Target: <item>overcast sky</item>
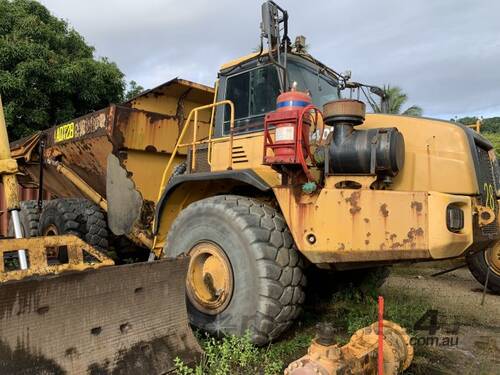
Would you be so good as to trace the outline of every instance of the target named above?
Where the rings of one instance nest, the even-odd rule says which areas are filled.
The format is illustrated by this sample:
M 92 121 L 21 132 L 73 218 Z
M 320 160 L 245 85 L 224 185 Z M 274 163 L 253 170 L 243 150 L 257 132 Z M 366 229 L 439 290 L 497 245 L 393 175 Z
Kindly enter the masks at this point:
M 469 115 L 500 116 L 500 0 L 318 0 L 314 1 L 294 0 L 277 0 L 279 4 L 289 11 L 292 41 L 297 34 L 306 35 L 311 54 L 337 71 L 352 70 L 353 80 L 380 85 L 388 83 L 400 86 L 409 94 L 409 105 L 416 104 L 424 108 L 424 115 L 448 119 L 456 115 Z M 226 61 L 251 52 L 258 44 L 261 1 L 257 0 L 99 0 L 74 1 L 62 0 L 41 0 L 55 15 L 66 20 L 95 47 L 97 56 L 106 56 L 118 64 L 129 80 L 134 80 L 146 88 L 151 88 L 177 76 L 209 85 L 213 84 L 219 66 Z

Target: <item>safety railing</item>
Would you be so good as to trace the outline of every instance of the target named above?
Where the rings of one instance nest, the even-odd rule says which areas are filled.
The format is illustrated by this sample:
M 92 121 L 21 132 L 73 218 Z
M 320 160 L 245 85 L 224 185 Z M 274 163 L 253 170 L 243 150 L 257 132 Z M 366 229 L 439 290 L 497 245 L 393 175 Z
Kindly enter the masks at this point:
M 194 170 L 196 166 L 196 147 L 203 144 L 208 144 L 207 157 L 208 164 L 211 166 L 212 146 L 215 142 L 227 141 L 227 138 L 222 138 L 215 140 L 212 138 L 213 132 L 215 113 L 215 108 L 222 106 L 229 106 L 230 110 L 230 120 L 229 149 L 228 154 L 229 160 L 227 169 L 232 169 L 232 152 L 233 144 L 234 122 L 234 105 L 232 101 L 228 100 L 216 101 L 216 96 L 212 104 L 197 107 L 191 110 L 185 122 L 184 126 L 178 139 L 163 173 L 158 198 L 159 201 L 160 199 L 166 184 L 172 166 L 179 149 L 186 148 L 191 148 L 191 170 Z M 207 139 L 201 140 L 197 140 L 198 130 L 198 115 L 200 111 L 208 110 L 212 110 L 209 126 L 209 131 Z M 191 142 L 183 143 L 183 142 L 192 121 L 193 131 Z M 217 83 L 215 92 L 217 93 Z
M 470 125 L 466 125 L 466 127 L 474 129 L 476 132 L 480 133 L 481 131 L 481 127 L 482 123 L 481 120 L 478 119 L 475 124 Z

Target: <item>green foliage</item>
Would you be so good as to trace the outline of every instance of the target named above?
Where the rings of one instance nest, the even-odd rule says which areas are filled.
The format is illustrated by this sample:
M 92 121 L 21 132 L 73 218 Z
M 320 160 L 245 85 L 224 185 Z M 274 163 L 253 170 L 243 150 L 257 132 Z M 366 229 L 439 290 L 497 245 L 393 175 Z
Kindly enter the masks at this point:
M 493 133 L 489 132 L 482 133 L 482 135 L 488 139 L 493 145 L 498 159 L 498 155 L 500 155 L 500 132 Z
M 423 109 L 421 107 L 414 105 L 404 110 L 403 111 L 403 106 L 408 100 L 408 96 L 403 91 L 400 87 L 396 86 L 384 85 L 383 90 L 387 100 L 388 104 L 388 109 L 387 113 L 394 114 L 401 114 L 403 115 L 420 117 L 423 113 Z M 375 112 L 380 113 L 382 112 L 382 106 L 375 105 Z
M 284 368 L 291 362 L 299 358 L 305 354 L 315 334 L 317 323 L 323 321 L 330 322 L 334 324 L 338 331 L 337 338 L 338 343 L 342 345 L 346 344 L 354 332 L 377 321 L 378 315 L 378 308 L 377 301 L 361 287 L 352 286 L 343 288 L 328 297 L 328 301 L 315 299 L 313 305 L 306 306 L 306 310 L 300 321 L 289 334 L 280 341 L 263 348 L 252 347 L 249 333 L 242 337 L 229 336 L 219 340 L 208 335 L 198 338 L 205 353 L 203 359 L 193 368 L 187 366 L 178 358 L 175 362 L 177 375 L 207 375 L 258 374 L 271 375 L 283 373 Z M 384 318 L 396 322 L 411 332 L 414 325 L 431 306 L 424 301 L 415 298 L 409 299 L 406 295 L 392 294 L 385 296 L 385 309 Z
M 500 156 L 500 117 L 493 117 L 489 118 L 481 119 L 481 129 L 480 127 L 481 134 L 485 137 L 493 144 L 496 154 Z M 450 121 L 460 123 L 464 125 L 475 125 L 480 118 L 473 116 L 466 116 L 468 117 L 450 119 Z
M 252 375 L 258 373 L 266 375 L 273 375 L 281 372 L 286 364 L 283 360 L 283 356 L 290 355 L 292 351 L 294 355 L 296 349 L 295 345 L 277 345 L 272 347 L 262 348 L 255 347 L 251 342 L 250 333 L 247 332 L 244 336 L 240 337 L 234 336 L 228 336 L 221 339 L 217 339 L 208 335 L 200 339 L 204 354 L 203 358 L 199 364 L 192 368 L 183 363 L 179 358 L 175 359 L 176 375 L 216 375 L 245 374 Z M 310 342 L 310 338 L 304 341 L 301 341 L 306 348 Z
M 492 117 L 490 118 L 486 118 L 481 120 L 481 132 L 488 133 L 500 133 L 500 117 Z M 474 116 L 469 116 L 467 117 L 451 119 L 451 121 L 460 123 L 466 125 L 472 125 L 476 124 L 476 123 L 479 118 Z
M 136 81 L 132 80 L 131 80 L 128 85 L 128 90 L 125 96 L 125 100 L 127 100 L 127 101 L 137 96 L 143 92 L 145 90 L 143 86 L 139 85 Z
M 116 65 L 105 58 L 93 59 L 94 48 L 86 44 L 82 36 L 69 26 L 66 22 L 55 17 L 40 3 L 30 0 L 0 0 L 0 91 L 5 107 L 5 114 L 10 135 L 14 139 L 68 120 L 106 106 L 111 102 L 119 102 L 123 100 L 124 82 L 123 75 Z

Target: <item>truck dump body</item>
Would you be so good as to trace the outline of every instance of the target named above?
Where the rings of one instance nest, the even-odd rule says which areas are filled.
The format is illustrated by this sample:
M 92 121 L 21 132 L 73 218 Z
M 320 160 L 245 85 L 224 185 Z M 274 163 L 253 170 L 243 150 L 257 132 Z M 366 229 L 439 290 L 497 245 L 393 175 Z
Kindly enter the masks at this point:
M 19 160 L 27 181 L 39 183 L 38 144 L 41 139 L 45 139 L 45 148 L 43 154 L 45 165 L 43 186 L 57 197 L 86 197 L 81 189 L 60 173 L 51 161 L 59 161 L 73 172 L 109 203 L 108 214 L 111 229 L 117 234 L 127 234 L 134 223 L 143 228 L 150 228 L 154 204 L 157 198 L 164 169 L 177 141 L 188 111 L 195 107 L 209 103 L 213 100 L 213 92 L 210 88 L 187 81 L 176 79 L 144 93 L 123 105 L 114 105 L 54 127 L 36 135 L 11 144 L 13 155 Z M 197 140 L 206 137 L 209 120 L 209 114 L 198 119 Z M 182 161 L 185 157 L 185 153 L 180 152 L 175 160 Z M 128 214 L 123 219 L 123 204 L 126 204 Z M 109 197 L 109 191 L 119 190 L 115 197 Z

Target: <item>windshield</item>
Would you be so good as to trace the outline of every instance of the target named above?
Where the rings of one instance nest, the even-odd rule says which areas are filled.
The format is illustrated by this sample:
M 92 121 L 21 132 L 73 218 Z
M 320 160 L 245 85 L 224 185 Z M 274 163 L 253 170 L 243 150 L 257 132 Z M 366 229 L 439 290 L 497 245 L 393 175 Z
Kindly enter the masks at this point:
M 308 92 L 310 95 L 314 104 L 320 108 L 329 101 L 339 99 L 338 87 L 337 83 L 334 79 L 319 72 L 319 68 L 299 61 L 290 60 L 289 59 L 287 69 L 288 67 L 289 81 L 292 85 L 295 81 L 297 84 L 297 90 Z

